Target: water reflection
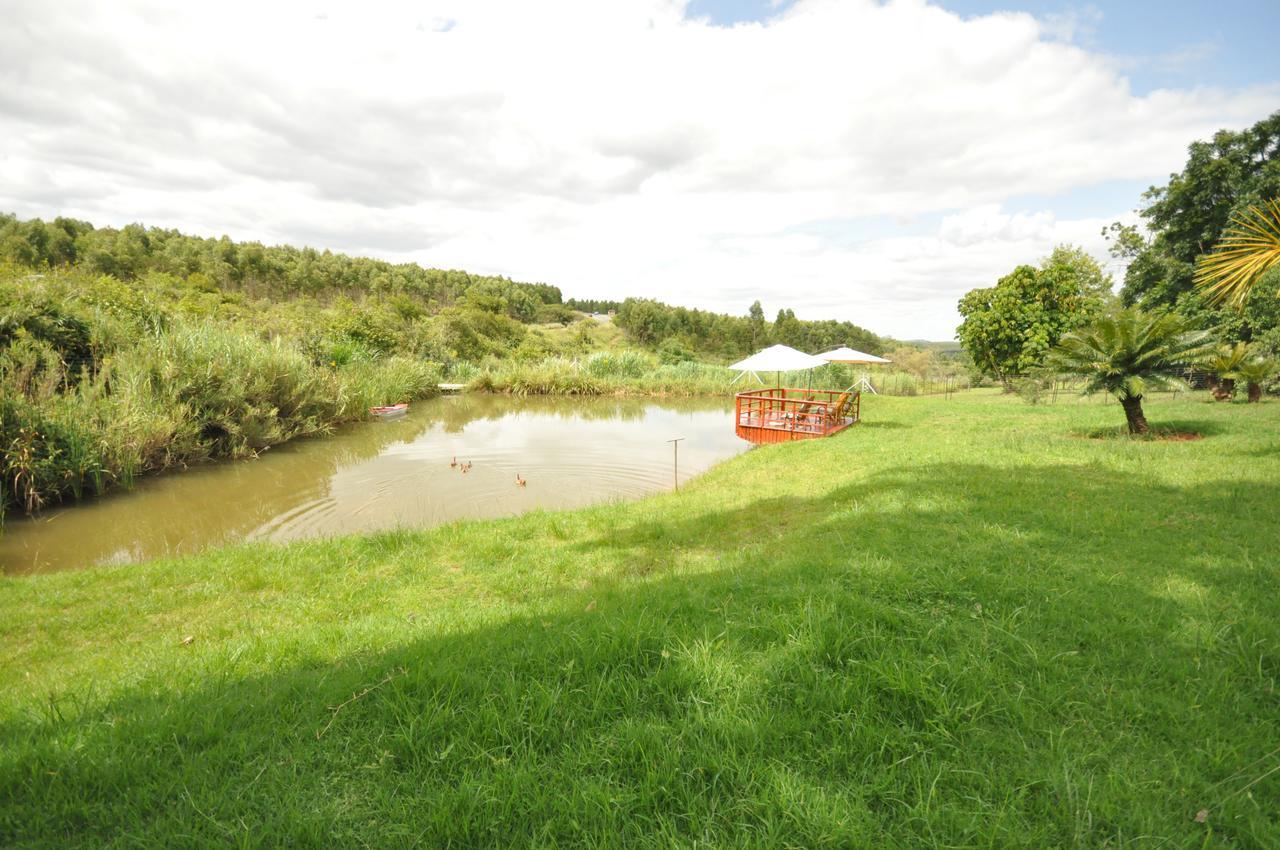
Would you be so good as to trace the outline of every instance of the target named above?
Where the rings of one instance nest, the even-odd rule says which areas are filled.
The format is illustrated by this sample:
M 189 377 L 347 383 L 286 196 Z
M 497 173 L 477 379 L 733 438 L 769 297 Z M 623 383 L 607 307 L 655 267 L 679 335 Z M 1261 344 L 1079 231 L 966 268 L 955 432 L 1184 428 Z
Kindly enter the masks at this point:
M 10 519 L 0 539 L 0 568 L 9 573 L 70 569 L 105 563 L 130 562 L 247 539 L 287 540 L 405 526 L 423 527 L 461 518 L 506 516 L 535 508 L 565 508 L 639 495 L 672 487 L 671 438 L 680 437 L 681 480 L 747 448 L 734 436 L 728 400 L 573 399 L 464 395 L 417 403 L 403 419 L 354 426 L 328 438 L 300 441 L 272 449 L 254 461 L 211 465 L 142 481 L 134 490 L 47 512 L 34 519 Z M 453 457 L 473 463 L 467 474 L 449 466 Z M 529 482 L 523 488 L 514 483 L 517 472 Z

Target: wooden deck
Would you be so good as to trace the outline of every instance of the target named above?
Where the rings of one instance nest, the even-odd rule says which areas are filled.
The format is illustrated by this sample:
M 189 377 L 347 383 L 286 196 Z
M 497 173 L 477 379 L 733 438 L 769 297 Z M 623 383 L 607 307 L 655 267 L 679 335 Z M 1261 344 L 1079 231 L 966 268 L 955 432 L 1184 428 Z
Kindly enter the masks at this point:
M 772 388 L 736 394 L 735 427 L 737 436 L 755 443 L 773 443 L 829 437 L 858 422 L 860 413 L 860 393 L 786 388 Z

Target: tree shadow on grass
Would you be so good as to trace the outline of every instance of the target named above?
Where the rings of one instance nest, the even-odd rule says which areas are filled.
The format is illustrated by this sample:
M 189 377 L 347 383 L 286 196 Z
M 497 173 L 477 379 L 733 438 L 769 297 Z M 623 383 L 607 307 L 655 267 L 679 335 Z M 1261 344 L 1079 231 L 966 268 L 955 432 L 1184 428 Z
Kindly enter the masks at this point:
M 1173 420 L 1161 419 L 1150 422 L 1151 434 L 1144 436 L 1132 435 L 1124 424 L 1085 428 L 1075 428 L 1070 431 L 1072 436 L 1094 439 L 1105 439 L 1147 441 L 1176 440 L 1186 435 L 1202 438 L 1221 435 L 1230 431 L 1223 423 L 1210 420 Z
M 810 496 L 760 499 L 730 510 L 690 510 L 673 521 L 612 524 L 588 540 L 564 540 L 566 555 L 605 556 L 616 567 L 609 579 L 555 592 L 523 613 L 446 634 L 407 621 L 338 660 L 303 656 L 267 676 L 237 676 L 233 661 L 195 686 L 143 680 L 133 692 L 60 718 L 57 710 L 0 725 L 0 837 L 10 843 L 85 845 L 665 846 L 696 843 L 732 846 L 1096 846 L 1162 839 L 1176 846 L 1204 840 L 1207 830 L 1190 816 L 1210 806 L 1219 840 L 1264 847 L 1280 833 L 1276 812 L 1233 792 L 1259 774 L 1256 746 L 1277 739 L 1275 569 L 1266 558 L 1278 529 L 1241 507 L 1280 505 L 1280 487 L 1255 483 L 1173 488 L 1084 466 L 1041 466 L 1017 475 L 982 465 L 937 464 L 893 472 Z M 422 558 L 420 536 L 357 543 L 382 547 L 384 557 Z M 1280 776 L 1253 785 L 1253 800 L 1276 799 Z

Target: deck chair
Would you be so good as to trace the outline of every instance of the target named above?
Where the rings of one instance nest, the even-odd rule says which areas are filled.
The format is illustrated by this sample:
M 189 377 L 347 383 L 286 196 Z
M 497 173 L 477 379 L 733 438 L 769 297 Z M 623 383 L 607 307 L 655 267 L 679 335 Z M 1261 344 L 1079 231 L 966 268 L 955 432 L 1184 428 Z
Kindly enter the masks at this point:
M 849 391 L 844 391 L 828 408 L 827 412 L 826 423 L 828 428 L 842 424 L 847 408 L 851 405 L 852 395 Z

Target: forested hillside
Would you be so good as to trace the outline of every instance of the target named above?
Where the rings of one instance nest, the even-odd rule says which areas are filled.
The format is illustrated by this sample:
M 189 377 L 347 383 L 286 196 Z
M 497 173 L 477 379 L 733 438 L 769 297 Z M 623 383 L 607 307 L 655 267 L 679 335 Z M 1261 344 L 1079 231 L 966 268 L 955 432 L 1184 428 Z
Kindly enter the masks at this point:
M 760 302 L 755 302 L 745 318 L 680 307 L 672 307 L 652 300 L 631 298 L 622 303 L 617 312 L 616 321 L 636 342 L 654 347 L 665 354 L 676 356 L 689 349 L 718 358 L 735 358 L 773 343 L 781 343 L 812 353 L 816 353 L 845 345 L 878 355 L 888 347 L 886 340 L 850 322 L 798 320 L 791 309 L 780 310 L 773 324 L 766 322 Z
M 0 262 L 28 269 L 72 268 L 129 282 L 145 279 L 199 293 L 219 295 L 205 304 L 301 301 L 323 308 L 340 303 L 342 320 L 361 326 L 353 338 L 376 349 L 419 355 L 447 365 L 455 361 L 475 361 L 490 355 L 532 357 L 555 352 L 535 339 L 527 341 L 522 325 L 575 322 L 582 312 L 617 312 L 617 323 L 634 345 L 693 358 L 723 360 L 741 357 L 764 344 L 780 342 L 812 350 L 846 344 L 874 352 L 885 349 L 885 340 L 849 322 L 800 320 L 784 308 L 770 324 L 757 302 L 743 318 L 671 306 L 648 300 L 563 299 L 559 287 L 543 283 L 520 283 L 505 278 L 423 267 L 306 248 L 188 236 L 173 230 L 132 224 L 121 228 L 95 228 L 91 223 L 68 218 L 20 220 L 11 215 L 0 215 Z

